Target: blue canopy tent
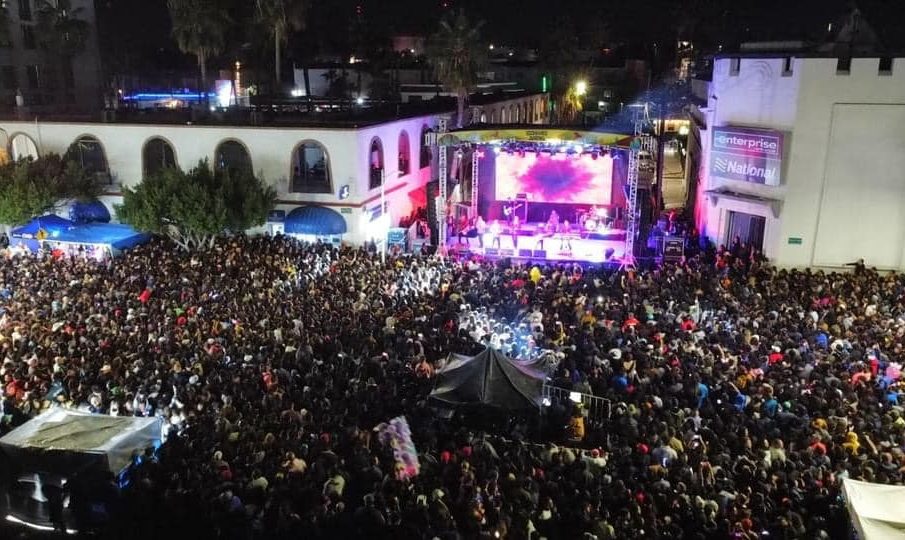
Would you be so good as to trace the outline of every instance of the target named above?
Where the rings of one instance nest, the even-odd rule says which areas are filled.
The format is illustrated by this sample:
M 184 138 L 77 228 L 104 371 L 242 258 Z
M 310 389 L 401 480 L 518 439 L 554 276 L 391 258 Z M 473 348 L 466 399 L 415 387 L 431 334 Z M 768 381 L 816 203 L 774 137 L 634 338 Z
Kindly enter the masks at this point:
M 147 242 L 150 238 L 149 234 L 138 232 L 129 225 L 123 224 L 97 223 L 88 223 L 75 226 L 52 238 L 48 238 L 47 241 L 63 244 L 91 246 L 99 246 L 109 248 L 115 253 L 128 249 Z
M 73 221 L 51 214 L 42 216 L 36 217 L 24 225 L 12 229 L 10 233 L 11 238 L 19 238 L 32 239 L 37 238 L 39 230 L 44 230 L 48 237 L 54 236 L 76 225 Z
M 284 233 L 318 237 L 330 237 L 344 235 L 347 231 L 346 222 L 342 215 L 334 210 L 321 206 L 310 205 L 297 208 L 291 211 L 286 217 L 284 224 Z
M 106 206 L 101 202 L 97 200 L 87 202 L 74 202 L 69 209 L 69 217 L 73 222 L 80 223 L 109 223 L 111 219 L 110 213 Z
M 14 228 L 10 231 L 10 247 L 23 246 L 30 251 L 35 252 L 40 249 L 40 245 L 39 232 L 42 231 L 46 238 L 51 238 L 76 225 L 75 223 L 71 221 L 53 214 L 48 214 L 33 219 L 29 222 L 21 226 Z

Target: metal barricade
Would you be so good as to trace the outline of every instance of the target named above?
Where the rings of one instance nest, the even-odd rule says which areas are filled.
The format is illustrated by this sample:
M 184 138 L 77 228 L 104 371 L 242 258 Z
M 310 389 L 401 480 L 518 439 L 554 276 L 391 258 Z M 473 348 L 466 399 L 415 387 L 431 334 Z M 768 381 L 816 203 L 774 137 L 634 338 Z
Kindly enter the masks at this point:
M 611 414 L 611 401 L 605 398 L 588 394 L 573 391 L 569 389 L 544 384 L 542 388 L 542 397 L 546 406 L 554 402 L 562 402 L 569 401 L 573 403 L 580 403 L 587 413 L 587 418 L 593 422 L 597 423 L 609 419 Z

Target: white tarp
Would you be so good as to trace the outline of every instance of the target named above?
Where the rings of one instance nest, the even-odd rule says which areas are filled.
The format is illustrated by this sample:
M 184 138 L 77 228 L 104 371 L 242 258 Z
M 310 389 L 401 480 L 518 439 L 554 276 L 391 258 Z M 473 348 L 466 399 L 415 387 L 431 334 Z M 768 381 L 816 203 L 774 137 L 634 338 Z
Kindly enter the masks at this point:
M 60 408 L 54 408 L 36 417 L 15 429 L 0 439 L 0 449 L 22 468 L 40 472 L 53 472 L 67 474 L 88 466 L 102 466 L 116 475 L 130 464 L 135 452 L 142 452 L 149 447 L 159 445 L 161 437 L 161 421 L 156 418 L 114 417 Z
M 861 540 L 894 540 L 905 539 L 905 486 L 897 486 L 871 483 L 854 480 L 845 479 L 843 483 L 846 501 L 853 524 Z

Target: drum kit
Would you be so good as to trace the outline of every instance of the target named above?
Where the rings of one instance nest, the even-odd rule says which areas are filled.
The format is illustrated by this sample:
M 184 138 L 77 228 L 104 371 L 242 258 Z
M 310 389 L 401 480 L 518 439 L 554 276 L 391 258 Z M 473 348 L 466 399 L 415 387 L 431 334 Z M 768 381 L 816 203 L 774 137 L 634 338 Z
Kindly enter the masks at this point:
M 606 208 L 601 208 L 595 207 L 588 211 L 583 211 L 578 213 L 578 221 L 582 226 L 583 233 L 603 233 L 609 230 L 611 221 Z

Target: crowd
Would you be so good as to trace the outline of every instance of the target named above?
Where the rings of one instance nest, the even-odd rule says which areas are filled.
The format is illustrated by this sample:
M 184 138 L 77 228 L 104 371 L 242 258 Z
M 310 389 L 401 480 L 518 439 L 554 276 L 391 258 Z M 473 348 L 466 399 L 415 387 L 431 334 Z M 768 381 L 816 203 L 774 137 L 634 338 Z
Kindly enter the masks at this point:
M 72 510 L 81 527 L 97 524 L 114 538 L 183 538 L 605 539 L 848 538 L 850 531 L 840 494 L 843 477 L 898 484 L 905 470 L 905 427 L 899 378 L 905 322 L 905 277 L 858 268 L 847 274 L 779 270 L 727 251 L 708 251 L 682 264 L 648 271 L 615 272 L 574 266 L 536 267 L 410 256 L 381 260 L 365 250 L 300 244 L 280 237 L 236 237 L 204 252 L 184 253 L 157 241 L 108 262 L 23 256 L 0 261 L 0 347 L 3 433 L 50 406 L 78 407 L 102 414 L 160 416 L 167 426 L 167 443 L 136 465 L 125 488 L 108 479 L 90 487 L 94 504 L 81 504 L 85 488 L 71 487 Z M 581 441 L 538 440 L 524 422 L 514 420 L 506 431 L 485 434 L 435 414 L 427 397 L 434 377 L 449 352 L 474 353 L 491 340 L 521 353 L 549 349 L 557 360 L 551 383 L 613 400 L 611 419 L 588 430 Z M 420 475 L 409 480 L 397 476 L 392 453 L 373 436 L 375 425 L 406 414 L 421 459 Z

